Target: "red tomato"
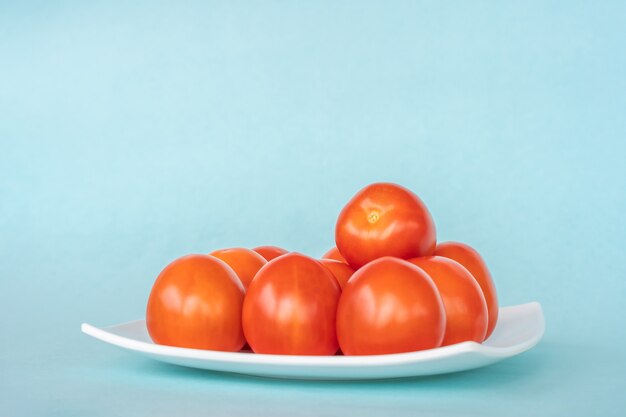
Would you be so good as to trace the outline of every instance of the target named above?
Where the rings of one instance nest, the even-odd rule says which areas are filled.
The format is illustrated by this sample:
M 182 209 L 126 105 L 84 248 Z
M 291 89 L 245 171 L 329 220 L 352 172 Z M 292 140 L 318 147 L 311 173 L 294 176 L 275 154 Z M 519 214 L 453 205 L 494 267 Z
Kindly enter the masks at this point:
M 485 339 L 491 335 L 497 323 L 499 309 L 495 285 L 486 264 L 478 252 L 471 247 L 465 244 L 457 242 L 446 242 L 438 245 L 435 251 L 435 255 L 444 257 L 455 260 L 466 268 L 474 277 L 482 289 L 487 304 L 488 312 L 488 327 Z
M 235 272 L 241 281 L 246 289 L 261 267 L 265 265 L 268 262 L 262 256 L 253 250 L 242 248 L 233 248 L 231 249 L 225 249 L 214 251 L 210 255 L 220 259 L 228 264 Z
M 268 261 L 269 261 L 275 258 L 284 254 L 288 253 L 288 251 L 279 247 L 275 246 L 261 246 L 252 249 Z
M 158 344 L 190 348 L 226 351 L 239 351 L 245 343 L 241 323 L 241 311 L 244 298 L 244 288 L 233 270 L 223 261 L 207 255 L 190 255 L 178 259 L 168 265 L 158 276 L 149 297 L 146 315 L 146 324 L 152 340 Z
M 423 271 L 411 263 L 397 258 L 384 257 L 369 263 L 357 271 L 345 286 L 339 302 L 337 313 L 337 335 L 342 352 L 346 355 L 362 355 L 400 353 L 440 347 L 444 336 L 446 318 L 442 300 L 436 287 L 431 278 Z
M 335 324 L 337 304 L 341 291 L 337 282 L 330 272 L 314 259 L 297 253 L 289 253 L 273 260 L 260 270 L 248 289 L 243 306 L 242 321 L 245 336 L 254 353 L 301 355 L 334 355 L 338 348 Z
M 355 271 L 347 264 L 333 259 L 321 259 L 320 261 L 332 274 L 336 279 L 340 286 L 342 290 L 352 275 Z
M 449 345 L 465 341 L 474 341 L 479 343 L 483 341 L 487 330 L 488 318 L 487 307 L 484 296 L 477 282 L 467 269 L 457 262 L 447 258 L 435 256 L 410 259 L 410 262 L 424 270 L 433 280 L 441 296 L 446 313 L 446 329 L 442 346 Z
M 436 241 L 435 225 L 428 210 L 421 200 L 409 190 L 396 184 L 376 183 L 366 187 L 354 196 L 342 210 L 337 221 L 335 234 L 337 247 L 350 265 L 356 269 L 375 259 L 385 256 L 392 256 L 405 259 L 421 256 L 430 255 L 434 252 Z
M 326 252 L 322 257 L 322 259 L 331 259 L 346 263 L 347 263 L 346 259 L 343 256 L 339 251 L 336 246 Z

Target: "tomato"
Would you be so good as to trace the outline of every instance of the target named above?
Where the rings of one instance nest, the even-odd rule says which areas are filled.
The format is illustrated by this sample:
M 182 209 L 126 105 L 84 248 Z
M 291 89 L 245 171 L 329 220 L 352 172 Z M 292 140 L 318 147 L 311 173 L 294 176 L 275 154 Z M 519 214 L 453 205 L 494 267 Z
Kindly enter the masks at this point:
M 409 190 L 396 184 L 384 183 L 376 183 L 368 186 L 357 193 L 341 211 L 336 224 L 335 236 L 338 249 L 352 267 L 356 269 L 375 259 L 385 256 L 392 256 L 405 259 L 433 254 L 436 243 L 436 235 L 435 226 L 429 211 L 420 199 Z
M 455 260 L 466 268 L 475 278 L 482 290 L 487 304 L 488 314 L 488 327 L 485 339 L 491 335 L 497 323 L 499 310 L 496 289 L 490 273 L 483 259 L 477 251 L 468 245 L 457 242 L 445 242 L 436 246 L 435 255 L 444 257 Z
M 289 253 L 273 260 L 261 269 L 250 285 L 243 304 L 242 320 L 245 337 L 253 351 L 257 353 L 299 355 L 334 355 L 338 348 L 335 324 L 337 304 L 341 291 L 337 282 L 330 272 L 316 260 L 297 253 Z
M 484 340 L 487 329 L 488 320 L 487 307 L 484 296 L 477 282 L 467 269 L 457 262 L 447 258 L 435 256 L 410 259 L 409 261 L 423 270 L 431 277 L 440 293 L 446 313 L 446 329 L 442 346 L 449 345 L 465 341 L 474 341 L 479 343 Z
M 346 355 L 362 355 L 400 353 L 439 347 L 443 341 L 446 322 L 446 318 L 442 299 L 432 279 L 422 270 L 409 262 L 394 257 L 384 257 L 369 263 L 354 273 L 346 285 L 341 296 L 337 311 L 337 335 L 342 352 Z
M 207 255 L 190 255 L 178 259 L 169 264 L 159 275 L 154 284 L 149 297 L 146 314 L 146 323 L 148 331 L 153 341 L 158 344 L 190 348 L 226 351 L 239 351 L 245 343 L 241 323 L 241 311 L 244 298 L 244 288 L 234 271 L 223 261 Z
M 322 259 L 331 259 L 346 263 L 347 263 L 346 259 L 343 256 L 339 251 L 336 246 L 326 252 L 322 257 Z
M 355 271 L 347 264 L 333 259 L 321 259 L 320 261 L 332 274 L 336 279 L 342 290 L 348 281 Z
M 251 249 L 264 257 L 268 261 L 273 259 L 284 254 L 288 253 L 288 251 L 279 247 L 275 246 L 261 246 Z
M 241 281 L 246 289 L 261 267 L 265 265 L 268 262 L 262 256 L 253 250 L 242 248 L 232 248 L 214 251 L 210 255 L 220 259 L 228 264 L 235 272 Z

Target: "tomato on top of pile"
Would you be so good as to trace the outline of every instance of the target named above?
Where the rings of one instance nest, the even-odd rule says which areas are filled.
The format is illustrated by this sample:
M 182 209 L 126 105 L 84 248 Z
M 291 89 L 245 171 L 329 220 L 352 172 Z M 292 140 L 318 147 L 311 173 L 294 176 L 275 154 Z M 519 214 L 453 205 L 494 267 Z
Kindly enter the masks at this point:
M 173 261 L 157 277 L 148 300 L 146 322 L 150 336 L 157 344 L 209 350 L 238 351 L 247 343 L 254 353 L 296 355 L 334 355 L 340 350 L 345 355 L 363 355 L 401 353 L 434 348 L 466 341 L 483 342 L 492 332 L 498 319 L 498 303 L 494 284 L 484 261 L 474 249 L 462 243 L 452 242 L 437 244 L 434 221 L 424 203 L 408 189 L 392 183 L 374 183 L 359 191 L 343 208 L 336 223 L 335 246 L 320 260 L 274 246 L 264 246 L 251 249 L 237 248 L 217 250 L 207 255 L 188 255 Z

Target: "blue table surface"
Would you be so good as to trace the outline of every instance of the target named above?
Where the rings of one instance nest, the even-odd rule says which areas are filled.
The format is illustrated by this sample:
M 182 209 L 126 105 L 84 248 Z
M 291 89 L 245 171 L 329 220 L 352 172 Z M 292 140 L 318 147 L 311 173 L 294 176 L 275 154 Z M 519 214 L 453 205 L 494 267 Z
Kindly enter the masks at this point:
M 625 302 L 626 290 L 626 8 L 624 2 L 372 2 L 209 1 L 205 2 L 38 1 L 0 2 L 0 411 L 5 416 L 136 416 L 225 415 L 318 416 L 328 415 L 621 416 L 626 408 Z M 224 247 L 272 244 L 318 256 L 333 245 L 334 222 L 341 207 L 361 186 L 374 181 L 395 181 L 415 190 L 428 205 L 436 221 L 439 240 L 459 240 L 472 244 L 484 255 L 492 271 L 503 306 L 537 300 L 543 304 L 548 329 L 542 342 L 533 350 L 490 367 L 451 375 L 368 382 L 294 382 L 200 371 L 156 363 L 81 335 L 80 322 L 107 325 L 143 317 L 148 294 L 156 274 L 175 257 Z

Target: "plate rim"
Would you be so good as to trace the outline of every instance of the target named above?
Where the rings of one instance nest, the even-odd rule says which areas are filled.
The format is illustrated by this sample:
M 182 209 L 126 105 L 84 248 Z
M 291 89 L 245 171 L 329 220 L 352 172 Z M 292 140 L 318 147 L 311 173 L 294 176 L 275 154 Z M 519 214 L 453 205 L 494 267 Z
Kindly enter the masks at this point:
M 155 356 L 172 357 L 208 361 L 215 361 L 242 364 L 267 365 L 328 366 L 337 366 L 346 367 L 367 365 L 374 366 L 399 365 L 403 363 L 411 363 L 426 362 L 466 353 L 475 353 L 494 358 L 504 358 L 516 355 L 532 348 L 541 340 L 545 332 L 545 321 L 541 304 L 536 301 L 504 307 L 499 309 L 517 309 L 524 308 L 537 310 L 540 318 L 540 330 L 531 337 L 521 342 L 511 346 L 501 347 L 489 346 L 471 341 L 462 342 L 457 344 L 419 351 L 388 354 L 368 355 L 353 355 L 349 356 L 339 355 L 290 355 L 262 354 L 247 352 L 228 352 L 161 345 L 146 342 L 111 333 L 107 329 L 144 321 L 145 319 L 133 320 L 101 328 L 87 323 L 81 323 L 81 331 L 90 336 L 107 343 L 126 349 Z

